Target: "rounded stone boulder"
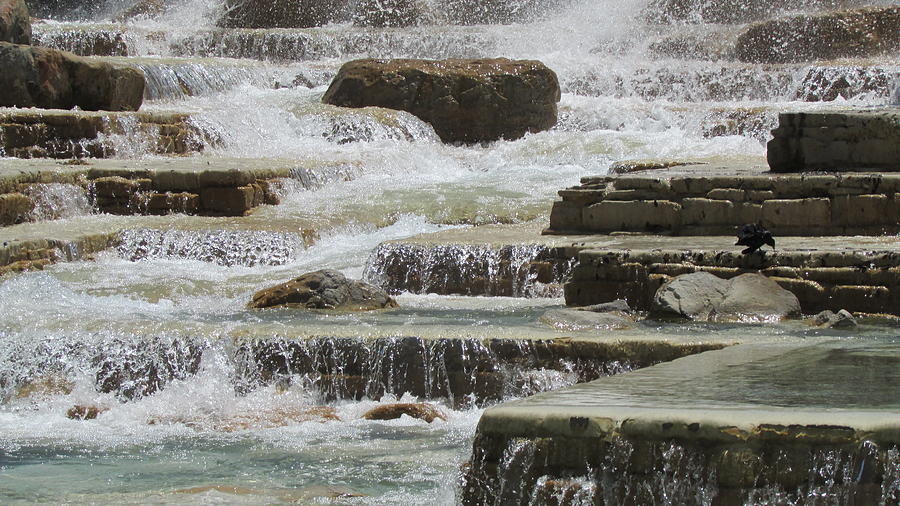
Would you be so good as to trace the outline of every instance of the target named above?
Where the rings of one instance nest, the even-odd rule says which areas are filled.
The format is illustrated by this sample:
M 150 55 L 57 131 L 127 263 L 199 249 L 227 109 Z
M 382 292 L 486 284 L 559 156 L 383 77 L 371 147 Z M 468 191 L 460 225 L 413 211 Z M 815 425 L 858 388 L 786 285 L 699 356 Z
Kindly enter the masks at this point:
M 776 319 L 800 314 L 799 300 L 793 293 L 780 287 L 775 281 L 757 273 L 748 273 L 726 280 L 706 272 L 696 272 L 675 277 L 660 288 L 655 295 L 650 312 L 655 317 L 664 317 L 686 318 L 694 320 Z
M 247 307 L 251 308 L 291 307 L 298 308 L 349 311 L 365 311 L 398 307 L 397 302 L 383 290 L 373 285 L 360 281 L 349 279 L 340 272 L 332 270 L 321 270 L 304 274 L 290 281 L 257 292 Z
M 80 57 L 70 53 L 49 48 L 22 45 L 0 42 L 0 94 L 0 106 L 25 107 L 36 107 L 48 109 L 70 109 L 77 106 L 84 110 L 131 111 L 138 110 L 143 100 L 145 81 L 142 71 L 129 67 L 118 67 L 104 61 Z
M 398 59 L 367 59 L 351 61 L 343 65 L 323 97 L 323 102 L 332 105 L 357 108 L 373 106 L 406 111 L 431 124 L 438 136 L 446 143 L 474 143 L 518 139 L 527 133 L 547 130 L 556 124 L 560 89 L 556 74 L 539 61 L 498 59 L 458 59 L 436 60 Z
M 17 44 L 31 44 L 32 36 L 32 32 L 29 13 L 25 0 L 0 0 L 0 41 L 10 42 Z

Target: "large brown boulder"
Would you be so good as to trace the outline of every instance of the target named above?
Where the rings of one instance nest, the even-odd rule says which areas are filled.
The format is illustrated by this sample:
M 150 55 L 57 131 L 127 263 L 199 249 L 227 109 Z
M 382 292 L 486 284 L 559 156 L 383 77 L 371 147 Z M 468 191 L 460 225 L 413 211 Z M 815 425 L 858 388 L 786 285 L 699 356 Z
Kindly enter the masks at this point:
M 678 276 L 663 285 L 657 292 L 652 303 L 651 312 L 655 317 L 672 317 L 696 320 L 776 319 L 800 314 L 799 301 L 794 294 L 780 287 L 775 281 L 756 273 L 748 273 L 726 280 L 706 272 L 697 272 Z
M 900 6 L 866 8 L 815 15 L 799 15 L 788 18 L 771 20 L 751 25 L 736 41 L 735 55 L 740 61 L 762 63 L 786 63 L 825 60 L 848 57 L 866 57 L 900 51 Z
M 0 99 L 0 106 L 33 107 L 52 109 L 70 109 L 77 106 L 85 110 L 136 111 L 142 103 L 145 84 L 143 72 L 130 67 L 118 67 L 105 62 L 77 56 L 71 53 L 48 48 L 12 44 L 0 42 Z
M 321 26 L 332 22 L 341 21 L 348 18 L 349 0 L 228 0 L 226 4 L 225 14 L 218 24 L 223 27 L 232 28 L 307 28 Z
M 519 138 L 530 132 L 538 132 L 553 127 L 557 120 L 557 103 L 561 97 L 557 75 L 539 61 L 498 59 L 464 59 L 430 60 L 398 59 L 390 60 L 368 59 L 352 61 L 344 64 L 323 97 L 323 102 L 344 107 L 360 107 L 375 106 L 407 111 L 432 125 L 442 141 L 452 143 L 471 143 Z
M 32 34 L 29 12 L 25 0 L 0 0 L 0 41 L 9 42 L 19 44 L 31 44 Z
M 383 290 L 370 284 L 346 278 L 342 273 L 332 270 L 321 270 L 304 274 L 290 281 L 257 292 L 247 306 L 251 308 L 290 307 L 313 309 L 325 309 L 347 311 L 363 311 L 398 307 L 396 301 Z

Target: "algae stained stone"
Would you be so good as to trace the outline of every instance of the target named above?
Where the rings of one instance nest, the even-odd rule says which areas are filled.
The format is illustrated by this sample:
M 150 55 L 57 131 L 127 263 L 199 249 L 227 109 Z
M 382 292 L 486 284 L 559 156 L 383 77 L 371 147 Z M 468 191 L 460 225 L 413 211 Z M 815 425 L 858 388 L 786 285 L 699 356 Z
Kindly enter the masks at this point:
M 290 281 L 257 292 L 247 307 L 257 309 L 273 307 L 284 307 L 347 311 L 365 311 L 398 307 L 396 301 L 380 288 L 367 283 L 346 278 L 341 272 L 326 269 L 304 274 Z
M 374 106 L 406 111 L 431 124 L 442 141 L 450 143 L 472 143 L 521 138 L 527 133 L 547 130 L 556 124 L 560 88 L 556 74 L 540 62 L 532 60 L 497 59 L 457 59 L 435 60 L 397 59 L 367 59 L 351 61 L 343 65 L 323 98 L 323 103 L 356 108 Z

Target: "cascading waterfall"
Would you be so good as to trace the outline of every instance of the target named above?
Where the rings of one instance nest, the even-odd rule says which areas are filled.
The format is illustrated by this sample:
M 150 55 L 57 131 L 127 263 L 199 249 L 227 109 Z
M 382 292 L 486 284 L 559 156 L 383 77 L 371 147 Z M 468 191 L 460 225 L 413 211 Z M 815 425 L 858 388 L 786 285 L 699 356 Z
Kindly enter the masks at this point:
M 432 232 L 489 224 L 546 223 L 555 193 L 587 176 L 604 174 L 614 161 L 653 158 L 730 162 L 760 159 L 778 110 L 824 110 L 849 103 L 866 108 L 883 104 L 900 75 L 897 55 L 810 64 L 751 64 L 735 62 L 723 48 L 733 38 L 732 25 L 691 24 L 706 15 L 703 9 L 674 24 L 647 23 L 643 10 L 649 1 L 484 1 L 469 15 L 508 24 L 460 24 L 457 0 L 424 2 L 439 14 L 436 24 L 384 29 L 353 26 L 349 17 L 312 29 L 227 29 L 216 26 L 226 4 L 219 0 L 168 1 L 162 13 L 118 19 L 125 2 L 108 2 L 94 11 L 67 11 L 53 20 L 34 24 L 35 42 L 142 69 L 148 82 L 141 113 L 104 116 L 104 131 L 78 145 L 51 146 L 60 157 L 106 156 L 160 171 L 187 159 L 195 170 L 227 160 L 229 168 L 290 163 L 291 177 L 270 183 L 281 202 L 240 218 L 103 215 L 91 207 L 89 185 L 31 184 L 24 192 L 36 202 L 28 225 L 54 238 L 84 228 L 114 245 L 94 258 L 0 278 L 0 497 L 13 501 L 107 503 L 268 502 L 383 504 L 449 504 L 460 499 L 453 480 L 465 460 L 471 469 L 494 464 L 471 452 L 476 423 L 486 405 L 654 365 L 654 360 L 624 358 L 614 334 L 559 331 L 540 323 L 544 311 L 561 306 L 562 283 L 573 268 L 572 259 L 544 246 L 487 247 L 390 242 Z M 540 59 L 558 74 L 562 87 L 558 124 L 549 131 L 485 145 L 443 145 L 430 125 L 407 113 L 375 108 L 345 110 L 321 104 L 321 96 L 343 62 L 355 57 L 496 57 Z M 485 504 L 714 504 L 716 472 L 704 452 L 665 441 L 643 449 L 626 440 L 610 441 L 600 462 L 589 462 L 565 476 L 538 475 L 543 443 L 518 439 L 502 442 L 502 462 L 479 484 L 471 472 L 461 486 L 483 487 Z M 247 310 L 246 303 L 260 289 L 326 267 L 396 290 L 401 309 L 372 315 Z M 753 503 L 842 502 L 869 460 L 860 452 L 815 453 L 816 489 L 799 491 L 761 478 Z M 816 331 L 790 327 L 660 326 L 629 331 L 636 337 L 748 336 L 814 339 Z M 368 409 L 386 404 L 426 401 L 437 406 L 447 418 L 430 424 L 409 417 L 379 422 L 363 418 Z M 896 446 L 876 449 L 885 480 L 867 493 L 887 505 L 900 497 L 900 460 Z M 174 115 L 178 123 L 152 123 L 139 118 Z M 85 174 L 104 168 L 88 157 Z M 82 258 L 71 244 L 59 256 Z M 875 339 L 890 339 L 890 332 L 874 330 Z M 166 151 L 174 137 L 183 149 Z

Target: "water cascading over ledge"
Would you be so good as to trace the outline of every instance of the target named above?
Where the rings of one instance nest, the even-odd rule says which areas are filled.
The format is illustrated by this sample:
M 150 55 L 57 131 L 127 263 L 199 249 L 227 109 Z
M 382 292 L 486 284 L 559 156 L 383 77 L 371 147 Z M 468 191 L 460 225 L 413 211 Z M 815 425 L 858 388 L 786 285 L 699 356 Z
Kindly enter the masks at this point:
M 410 394 L 423 399 L 445 399 L 456 409 L 481 406 L 644 367 L 694 353 L 723 347 L 719 344 L 671 344 L 659 342 L 604 342 L 577 340 L 477 339 L 426 339 L 415 337 L 353 338 L 346 337 L 284 338 L 214 341 L 183 336 L 154 337 L 124 336 L 76 336 L 45 340 L 37 350 L 9 342 L 0 352 L 4 369 L 0 371 L 0 399 L 14 398 L 52 377 L 63 383 L 71 382 L 68 378 L 86 374 L 94 378 L 94 387 L 98 392 L 111 393 L 124 402 L 154 394 L 173 381 L 186 381 L 199 372 L 201 360 L 212 354 L 229 370 L 235 391 L 244 394 L 266 385 L 299 386 L 315 394 L 322 401 L 378 399 L 387 394 Z M 99 339 L 98 345 L 86 346 L 85 340 Z
M 510 245 L 504 246 L 451 244 L 447 245 L 415 245 L 389 242 L 379 245 L 369 258 L 364 274 L 366 280 L 394 293 L 401 292 L 526 297 L 553 297 L 562 295 L 561 283 L 569 276 L 576 260 L 561 249 L 538 245 Z

